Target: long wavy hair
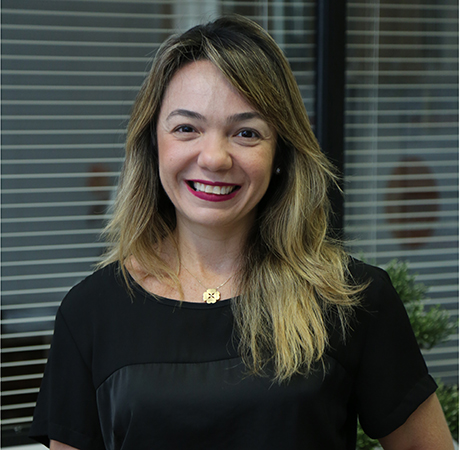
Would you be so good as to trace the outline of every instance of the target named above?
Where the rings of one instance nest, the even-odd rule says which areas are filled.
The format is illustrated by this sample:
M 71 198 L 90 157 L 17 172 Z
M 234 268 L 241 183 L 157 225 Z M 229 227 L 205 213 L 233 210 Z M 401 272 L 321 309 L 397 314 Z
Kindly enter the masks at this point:
M 193 61 L 207 60 L 214 64 L 237 90 L 276 130 L 278 138 L 274 164 L 280 173 L 273 176 L 267 191 L 257 208 L 256 220 L 245 245 L 239 277 L 239 297 L 232 304 L 241 355 L 250 373 L 263 374 L 270 365 L 274 380 L 281 382 L 298 373 L 308 374 L 313 363 L 322 359 L 328 343 L 326 324 L 330 312 L 337 314 L 344 332 L 361 288 L 352 283 L 347 270 L 348 260 L 341 246 L 327 237 L 330 208 L 328 189 L 336 180 L 334 169 L 321 151 L 312 131 L 300 92 L 288 62 L 279 47 L 265 30 L 247 18 L 232 15 L 195 27 L 182 34 L 172 36 L 162 45 L 154 59 L 152 67 L 135 101 L 127 131 L 126 156 L 112 218 L 106 229 L 107 240 L 111 245 L 102 266 L 118 260 L 126 278 L 125 263 L 133 256 L 146 272 L 163 282 L 175 285 L 182 293 L 178 276 L 179 267 L 170 267 L 160 256 L 161 242 L 174 242 L 173 234 L 176 224 L 175 210 L 160 183 L 155 132 L 158 115 L 166 89 L 171 79 L 178 70 Z

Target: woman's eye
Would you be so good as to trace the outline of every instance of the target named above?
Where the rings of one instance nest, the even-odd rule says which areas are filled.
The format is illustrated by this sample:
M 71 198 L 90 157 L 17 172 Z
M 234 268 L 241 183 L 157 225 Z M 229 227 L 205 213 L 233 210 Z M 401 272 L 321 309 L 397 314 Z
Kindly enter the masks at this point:
M 195 132 L 195 129 L 191 126 L 187 125 L 183 125 L 178 127 L 175 129 L 175 132 L 184 133 L 191 133 Z
M 258 133 L 253 130 L 251 130 L 247 129 L 249 130 L 243 130 L 241 131 L 236 135 L 244 138 L 253 139 L 258 138 L 260 137 Z

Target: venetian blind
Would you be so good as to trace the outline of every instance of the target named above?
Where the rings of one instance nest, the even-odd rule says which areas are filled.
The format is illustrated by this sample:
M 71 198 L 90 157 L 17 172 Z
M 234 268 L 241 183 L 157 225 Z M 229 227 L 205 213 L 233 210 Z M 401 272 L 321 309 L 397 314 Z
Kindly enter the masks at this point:
M 349 2 L 347 25 L 347 72 L 346 95 L 345 231 L 353 252 L 371 262 L 384 266 L 394 258 L 406 261 L 419 282 L 429 287 L 427 305 L 440 304 L 450 312 L 453 321 L 458 319 L 458 3 L 453 0 L 413 0 L 401 2 L 364 0 Z M 454 335 L 447 343 L 425 353 L 432 374 L 449 382 L 458 383 L 458 336 Z
M 308 111 L 313 111 L 314 86 L 314 3 L 302 1 L 200 1 L 40 0 L 3 0 L 2 7 L 2 249 L 2 425 L 3 446 L 9 445 L 18 436 L 25 435 L 30 424 L 52 334 L 54 317 L 61 300 L 70 287 L 89 274 L 104 248 L 104 244 L 98 238 L 114 195 L 114 189 L 123 159 L 124 132 L 133 99 L 149 67 L 149 61 L 161 42 L 171 33 L 211 19 L 222 13 L 236 12 L 254 19 L 270 31 L 287 55 L 299 83 Z

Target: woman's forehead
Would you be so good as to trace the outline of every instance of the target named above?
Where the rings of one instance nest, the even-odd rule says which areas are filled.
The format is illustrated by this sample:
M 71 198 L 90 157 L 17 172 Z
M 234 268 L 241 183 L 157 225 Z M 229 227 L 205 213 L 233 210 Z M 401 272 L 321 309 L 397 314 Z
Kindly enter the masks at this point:
M 190 111 L 205 116 L 222 112 L 223 107 L 229 116 L 244 113 L 261 116 L 256 110 L 238 91 L 227 79 L 223 73 L 212 63 L 205 60 L 190 63 L 180 69 L 175 73 L 166 89 L 162 102 L 160 116 L 169 116 L 175 111 Z

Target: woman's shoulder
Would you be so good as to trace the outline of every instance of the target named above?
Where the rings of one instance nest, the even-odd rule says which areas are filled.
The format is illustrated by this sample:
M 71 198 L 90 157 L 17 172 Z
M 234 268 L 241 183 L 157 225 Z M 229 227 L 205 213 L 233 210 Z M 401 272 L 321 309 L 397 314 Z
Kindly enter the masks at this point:
M 353 284 L 360 284 L 366 286 L 360 295 L 360 300 L 350 320 L 346 338 L 344 342 L 333 327 L 331 334 L 331 356 L 340 361 L 342 365 L 353 373 L 360 364 L 366 352 L 386 355 L 396 350 L 403 340 L 405 345 L 417 350 L 417 345 L 414 338 L 407 312 L 386 271 L 380 268 L 352 258 L 348 267 Z
M 349 271 L 353 284 L 366 286 L 362 294 L 362 306 L 367 310 L 371 305 L 372 309 L 383 307 L 389 303 L 393 303 L 401 304 L 399 297 L 393 286 L 390 278 L 387 272 L 383 269 L 379 267 L 371 265 L 351 257 L 349 265 Z
M 126 284 L 121 273 L 118 263 L 112 263 L 95 271 L 72 287 L 62 301 L 60 308 L 60 312 L 65 315 L 77 315 L 82 312 L 85 313 L 92 312 L 100 308 L 104 309 L 110 304 L 113 308 L 115 299 L 129 300 L 129 295 Z
M 400 320 L 404 322 L 407 320 L 407 314 L 404 306 L 387 272 L 383 269 L 363 262 L 355 259 L 351 259 L 349 269 L 353 282 L 366 286 L 361 295 L 361 301 L 357 311 L 359 321 L 374 326 L 378 320 L 386 321 L 387 326 Z
M 369 264 L 357 259 L 350 257 L 348 268 L 352 278 L 354 282 L 359 283 L 369 283 L 370 286 L 378 284 L 385 284 L 390 282 L 390 278 L 385 270 L 379 267 Z

